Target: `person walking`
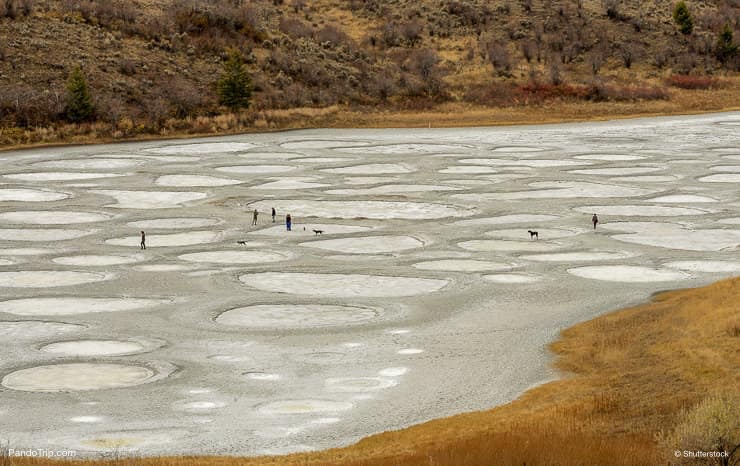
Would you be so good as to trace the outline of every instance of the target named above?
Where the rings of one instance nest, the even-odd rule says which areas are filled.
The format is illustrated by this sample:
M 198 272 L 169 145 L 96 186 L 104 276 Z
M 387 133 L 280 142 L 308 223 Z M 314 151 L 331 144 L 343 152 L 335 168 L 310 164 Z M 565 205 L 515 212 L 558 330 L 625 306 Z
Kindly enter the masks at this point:
M 141 231 L 141 237 L 140 248 L 141 250 L 145 250 L 146 248 L 146 236 L 144 231 Z
M 287 214 L 286 217 L 286 227 L 287 231 L 291 231 L 292 225 L 292 218 L 290 214 Z
M 257 225 L 258 214 L 258 210 L 256 208 L 253 212 L 253 219 L 252 224 L 253 226 Z
M 594 213 L 591 220 L 592 220 L 594 230 L 596 229 L 597 225 L 599 222 L 599 220 L 596 214 Z
M 274 207 L 271 209 L 272 223 L 275 223 L 276 219 L 276 211 Z

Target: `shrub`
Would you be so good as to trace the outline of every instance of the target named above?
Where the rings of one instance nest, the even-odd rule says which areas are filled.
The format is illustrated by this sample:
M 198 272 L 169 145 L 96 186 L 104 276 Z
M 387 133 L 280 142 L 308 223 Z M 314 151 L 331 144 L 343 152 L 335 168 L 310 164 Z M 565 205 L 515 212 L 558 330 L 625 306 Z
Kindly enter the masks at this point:
M 666 79 L 666 83 L 671 86 L 686 89 L 709 89 L 718 85 L 718 79 L 706 76 L 700 76 L 682 75 L 678 75 L 673 75 Z
M 34 0 L 0 0 L 0 18 L 6 17 L 10 19 L 15 19 L 22 16 L 28 16 L 33 12 Z
M 237 51 L 232 51 L 224 65 L 223 73 L 217 83 L 217 92 L 219 103 L 227 107 L 233 112 L 237 111 L 242 108 L 247 108 L 250 103 L 252 91 L 251 80 L 245 69 L 242 57 Z
M 726 63 L 732 59 L 737 54 L 738 46 L 733 43 L 733 33 L 729 25 L 730 24 L 725 24 L 717 39 L 716 52 L 717 59 L 722 63 Z
M 500 76 L 505 76 L 509 78 L 512 65 L 511 57 L 505 44 L 501 44 L 495 41 L 491 40 L 485 44 L 487 57 L 492 66 L 494 71 Z
M 677 456 L 674 460 L 680 464 L 693 463 L 727 465 L 735 464 L 734 456 L 738 455 L 738 446 L 740 442 L 740 406 L 735 398 L 724 396 L 710 396 L 690 410 L 684 411 L 680 417 L 681 421 L 672 432 L 659 438 L 661 444 L 665 447 L 665 451 L 705 451 L 728 452 L 730 457 L 699 460 Z
M 681 0 L 675 5 L 673 12 L 673 18 L 678 27 L 680 32 L 685 35 L 690 35 L 693 31 L 693 20 L 686 4 L 683 0 Z
M 94 116 L 94 105 L 83 73 L 80 67 L 78 66 L 73 69 L 68 79 L 66 87 L 67 93 L 64 111 L 66 119 L 71 122 L 76 123 L 91 121 Z

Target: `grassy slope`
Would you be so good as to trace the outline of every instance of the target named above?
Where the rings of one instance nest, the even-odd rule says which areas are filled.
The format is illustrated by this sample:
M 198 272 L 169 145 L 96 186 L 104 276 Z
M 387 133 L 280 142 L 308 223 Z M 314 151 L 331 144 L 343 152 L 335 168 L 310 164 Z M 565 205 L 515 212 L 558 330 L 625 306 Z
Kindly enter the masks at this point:
M 740 277 L 701 288 L 661 293 L 650 303 L 612 313 L 567 329 L 551 347 L 557 356 L 556 366 L 571 376 L 530 390 L 512 403 L 486 411 L 463 414 L 369 437 L 352 446 L 316 453 L 270 458 L 163 458 L 120 460 L 105 464 L 125 466 L 288 465 L 500 465 L 627 465 L 668 464 L 673 452 L 661 448 L 656 441 L 656 433 L 669 431 L 683 419 L 682 410 L 693 406 L 712 394 L 721 394 L 740 399 L 740 356 L 738 339 L 740 334 Z M 4 466 L 39 466 L 59 463 L 39 460 L 15 460 Z M 83 466 L 102 463 L 96 461 L 74 463 Z

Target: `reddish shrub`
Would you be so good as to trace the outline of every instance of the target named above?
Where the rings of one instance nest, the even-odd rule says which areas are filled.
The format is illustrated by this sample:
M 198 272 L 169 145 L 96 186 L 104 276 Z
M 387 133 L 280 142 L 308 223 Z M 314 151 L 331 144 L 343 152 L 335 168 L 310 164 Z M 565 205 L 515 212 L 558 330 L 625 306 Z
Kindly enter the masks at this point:
M 666 79 L 666 83 L 671 86 L 686 89 L 707 89 L 717 87 L 719 83 L 718 79 L 707 76 L 702 76 L 682 75 L 673 75 Z

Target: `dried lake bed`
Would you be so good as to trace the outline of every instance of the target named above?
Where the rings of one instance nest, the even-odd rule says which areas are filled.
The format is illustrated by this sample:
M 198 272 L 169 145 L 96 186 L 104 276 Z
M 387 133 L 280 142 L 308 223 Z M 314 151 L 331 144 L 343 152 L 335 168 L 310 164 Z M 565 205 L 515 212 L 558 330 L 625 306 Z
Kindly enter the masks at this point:
M 710 115 L 519 127 L 445 129 L 311 130 L 202 139 L 26 150 L 0 153 L 0 439 L 15 448 L 75 449 L 80 455 L 101 456 L 114 451 L 142 455 L 218 454 L 239 455 L 278 454 L 343 446 L 370 434 L 461 412 L 488 408 L 512 400 L 529 387 L 555 377 L 546 348 L 566 326 L 644 300 L 660 290 L 699 286 L 740 272 L 740 159 L 739 112 Z M 147 250 L 139 250 L 139 231 L 147 231 Z M 286 213 L 293 217 L 292 232 L 283 227 Z M 594 231 L 590 221 L 595 212 L 602 221 Z M 252 210 L 259 210 L 258 225 L 252 226 Z M 274 225 L 269 214 L 272 207 L 279 213 Z

